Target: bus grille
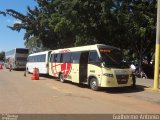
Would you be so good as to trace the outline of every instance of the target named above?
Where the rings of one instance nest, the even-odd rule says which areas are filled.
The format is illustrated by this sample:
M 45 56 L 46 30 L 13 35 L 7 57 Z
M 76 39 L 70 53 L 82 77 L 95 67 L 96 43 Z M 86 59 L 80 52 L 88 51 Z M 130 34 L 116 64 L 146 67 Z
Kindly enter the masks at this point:
M 129 75 L 116 75 L 117 80 L 118 84 L 127 84 L 129 77 Z

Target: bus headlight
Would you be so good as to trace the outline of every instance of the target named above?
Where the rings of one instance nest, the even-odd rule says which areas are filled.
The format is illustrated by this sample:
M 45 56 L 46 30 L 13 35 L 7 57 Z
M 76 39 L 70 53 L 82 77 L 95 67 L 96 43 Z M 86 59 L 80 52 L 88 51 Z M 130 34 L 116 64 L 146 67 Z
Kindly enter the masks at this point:
M 102 74 L 108 77 L 113 77 L 113 74 L 106 73 Z

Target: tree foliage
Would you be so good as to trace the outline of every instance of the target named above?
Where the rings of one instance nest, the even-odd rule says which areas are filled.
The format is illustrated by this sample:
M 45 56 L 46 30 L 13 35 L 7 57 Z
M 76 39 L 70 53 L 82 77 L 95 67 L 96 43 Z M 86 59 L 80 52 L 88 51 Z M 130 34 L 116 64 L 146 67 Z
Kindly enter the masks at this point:
M 30 53 L 40 52 L 43 51 L 47 50 L 47 48 L 43 47 L 42 43 L 40 42 L 42 41 L 35 37 L 34 37 L 30 38 L 30 39 L 25 41 L 25 43 L 24 43 L 27 48 L 29 49 Z
M 2 60 L 2 62 L 5 58 L 5 52 L 3 51 L 1 52 L 0 53 L 0 60 Z
M 66 47 L 70 47 L 82 45 L 94 44 L 96 43 L 112 45 L 121 48 L 130 57 L 127 59 L 137 59 L 141 61 L 144 57 L 151 58 L 154 51 L 155 38 L 156 30 L 155 26 L 156 22 L 156 0 L 36 0 L 38 4 L 33 10 L 29 6 L 27 9 L 27 14 L 25 15 L 11 9 L 7 9 L 5 13 L 12 16 L 17 19 L 21 20 L 21 23 L 16 23 L 12 26 L 10 26 L 11 29 L 19 31 L 22 29 L 26 30 L 24 38 L 26 41 L 26 45 L 29 45 L 31 41 L 39 42 L 43 45 L 40 47 L 45 47 L 50 49 L 54 49 Z

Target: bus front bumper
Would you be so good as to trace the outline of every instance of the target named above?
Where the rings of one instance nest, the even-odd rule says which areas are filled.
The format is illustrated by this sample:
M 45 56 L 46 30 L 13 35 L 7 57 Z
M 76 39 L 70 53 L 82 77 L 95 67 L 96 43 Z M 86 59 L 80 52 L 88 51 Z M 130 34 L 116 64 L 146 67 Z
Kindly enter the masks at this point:
M 126 77 L 123 78 L 123 76 L 127 76 L 125 75 L 118 75 L 110 77 L 104 76 L 103 74 L 101 81 L 100 87 L 122 87 L 131 86 L 133 82 L 132 83 L 132 79 L 128 74 L 128 78 Z

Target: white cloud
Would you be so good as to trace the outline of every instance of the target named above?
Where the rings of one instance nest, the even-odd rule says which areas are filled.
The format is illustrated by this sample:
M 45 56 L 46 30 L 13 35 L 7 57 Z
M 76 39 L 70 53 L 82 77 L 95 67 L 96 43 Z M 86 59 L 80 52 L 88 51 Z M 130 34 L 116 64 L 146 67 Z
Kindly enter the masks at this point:
M 9 24 L 7 25 L 12 25 L 16 23 L 21 23 L 21 21 L 16 19 L 11 20 L 13 19 L 8 19 L 5 21 Z
M 13 21 L 13 24 L 18 23 L 23 23 L 21 21 L 16 19 L 16 20 Z

